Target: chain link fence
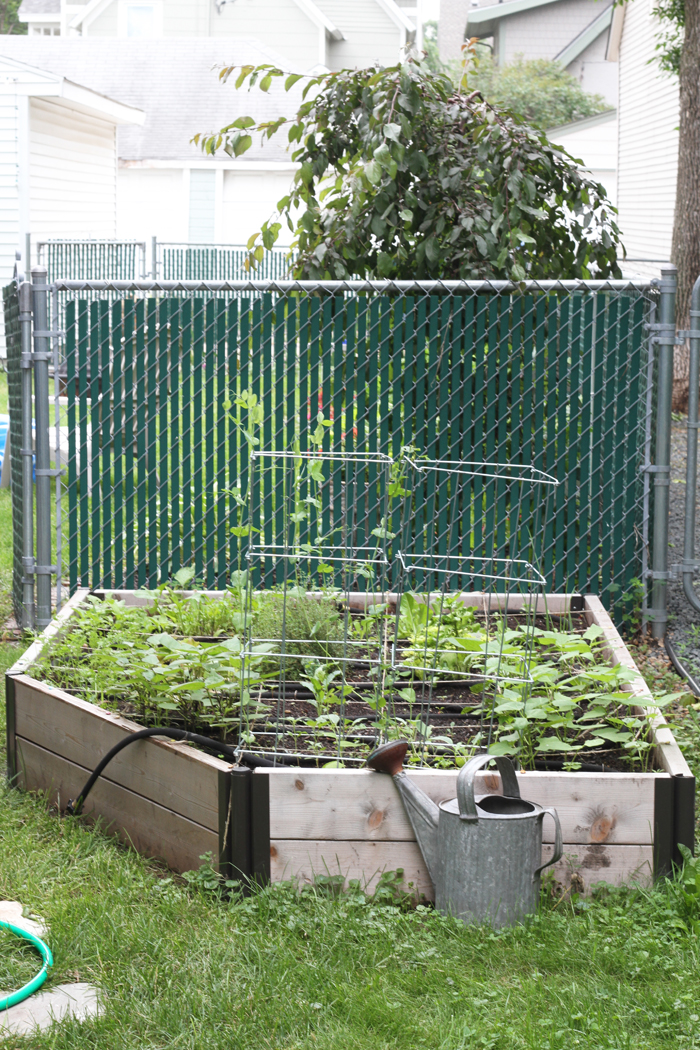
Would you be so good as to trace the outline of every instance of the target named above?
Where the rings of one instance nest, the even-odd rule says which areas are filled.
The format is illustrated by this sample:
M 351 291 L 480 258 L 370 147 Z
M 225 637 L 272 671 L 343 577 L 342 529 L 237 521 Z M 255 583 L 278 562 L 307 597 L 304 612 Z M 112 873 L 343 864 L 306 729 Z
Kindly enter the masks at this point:
M 23 589 L 22 582 L 24 573 L 22 563 L 24 516 L 24 504 L 22 486 L 22 390 L 20 313 L 17 286 L 13 283 L 3 289 L 5 333 L 7 355 L 9 427 L 4 454 L 10 456 L 13 549 L 13 575 L 12 594 L 14 614 L 17 623 L 22 624 Z
M 546 508 L 527 501 L 514 510 L 505 487 L 484 486 L 457 530 L 439 528 L 452 495 L 448 473 L 415 507 L 415 527 L 422 537 L 433 535 L 441 555 L 463 554 L 466 548 L 516 557 L 510 537 L 535 536 L 547 590 L 597 592 L 608 604 L 615 590 L 646 574 L 651 506 L 648 467 L 653 457 L 654 350 L 648 339 L 659 294 L 650 282 L 526 282 L 518 287 L 498 282 L 135 282 L 59 281 L 49 288 L 53 318 L 65 318 L 65 333 L 54 334 L 57 421 L 52 462 L 67 472 L 56 483 L 68 504 L 62 547 L 69 588 L 151 588 L 189 565 L 206 588 L 225 588 L 233 570 L 245 566 L 251 523 L 246 516 L 250 455 L 255 450 L 384 454 L 400 463 L 403 449 L 430 460 L 506 464 L 543 472 L 559 481 Z M 273 477 L 260 496 L 266 543 L 282 543 Z M 394 499 L 385 523 L 377 506 L 365 515 L 369 528 L 399 532 L 402 499 Z M 433 508 L 435 521 L 424 520 L 427 506 Z

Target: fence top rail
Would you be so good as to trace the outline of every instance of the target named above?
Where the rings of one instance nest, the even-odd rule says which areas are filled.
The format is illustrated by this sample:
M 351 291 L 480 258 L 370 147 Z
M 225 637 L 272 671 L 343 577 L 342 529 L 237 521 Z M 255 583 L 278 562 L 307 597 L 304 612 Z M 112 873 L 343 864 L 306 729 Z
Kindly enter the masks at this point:
M 352 293 L 363 292 L 388 293 L 472 294 L 481 293 L 508 294 L 522 292 L 576 292 L 630 291 L 646 293 L 659 287 L 659 278 L 644 280 L 531 280 L 520 282 L 489 280 L 277 280 L 128 280 L 58 279 L 48 287 L 53 291 L 174 292 L 275 292 L 280 293 L 301 292 Z
M 89 245 L 112 246 L 134 246 L 145 248 L 146 242 L 135 240 L 124 239 L 88 238 L 77 239 L 75 238 L 50 238 L 52 239 L 40 240 L 36 242 L 37 247 L 43 247 L 49 245 L 55 245 L 80 246 Z

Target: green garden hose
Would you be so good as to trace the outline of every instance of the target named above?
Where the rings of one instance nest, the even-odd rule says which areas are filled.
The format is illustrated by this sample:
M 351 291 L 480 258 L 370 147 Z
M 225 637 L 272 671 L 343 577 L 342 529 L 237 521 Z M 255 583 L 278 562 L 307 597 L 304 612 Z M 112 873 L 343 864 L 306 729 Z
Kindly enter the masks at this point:
M 43 964 L 41 969 L 34 978 L 18 990 L 5 997 L 0 999 L 0 1010 L 4 1010 L 25 1000 L 42 986 L 46 979 L 48 970 L 53 964 L 53 958 L 50 949 L 44 942 L 29 931 L 0 919 L 0 928 L 8 929 L 17 936 L 30 942 L 39 952 L 43 960 Z

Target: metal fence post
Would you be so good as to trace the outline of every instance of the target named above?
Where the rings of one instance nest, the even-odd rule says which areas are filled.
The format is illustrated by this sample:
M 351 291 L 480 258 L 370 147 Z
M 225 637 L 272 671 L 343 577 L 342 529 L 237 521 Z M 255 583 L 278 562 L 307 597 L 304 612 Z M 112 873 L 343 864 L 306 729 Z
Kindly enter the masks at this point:
M 44 628 L 51 620 L 51 576 L 55 568 L 51 564 L 51 481 L 49 429 L 49 361 L 51 357 L 48 315 L 47 269 L 35 266 L 32 270 L 34 329 L 35 420 L 36 476 L 36 562 L 35 571 L 37 582 L 36 625 Z
M 658 372 L 655 465 L 650 468 L 654 475 L 654 508 L 652 564 L 652 605 L 650 616 L 653 638 L 662 639 L 666 633 L 668 576 L 668 531 L 671 437 L 674 345 L 676 340 L 675 319 L 675 302 L 677 283 L 677 272 L 675 266 L 664 266 L 661 271 L 659 313 L 659 323 L 654 325 L 655 341 L 658 347 Z
M 157 254 L 157 236 L 153 234 L 151 245 L 151 277 L 154 281 L 157 280 L 158 275 Z
M 33 414 L 32 396 L 33 392 L 32 373 L 32 307 L 31 284 L 27 281 L 22 281 L 19 286 L 19 313 L 21 336 L 21 374 L 22 464 L 22 624 L 23 630 L 33 630 L 35 625 L 34 587 L 33 484 L 33 439 L 32 426 Z

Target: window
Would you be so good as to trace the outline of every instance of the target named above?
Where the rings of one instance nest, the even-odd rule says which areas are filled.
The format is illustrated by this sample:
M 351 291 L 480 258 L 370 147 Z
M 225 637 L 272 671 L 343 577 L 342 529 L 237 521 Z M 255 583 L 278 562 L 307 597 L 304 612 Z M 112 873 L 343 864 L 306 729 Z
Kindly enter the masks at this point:
M 144 38 L 162 37 L 162 2 L 143 3 L 136 0 L 122 0 L 119 6 L 119 18 L 118 33 L 120 37 Z
M 34 23 L 29 26 L 29 35 L 46 36 L 60 36 L 60 27 L 58 26 Z

